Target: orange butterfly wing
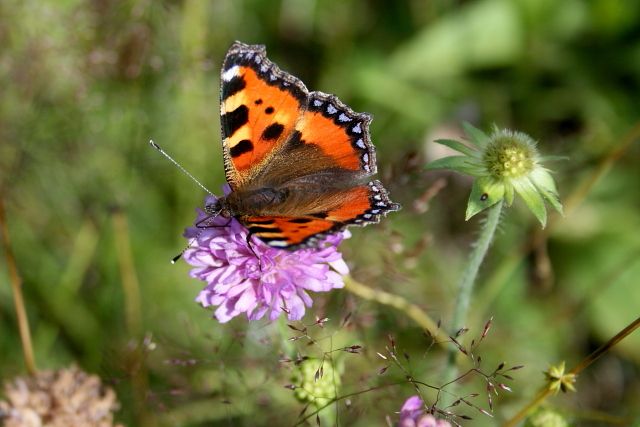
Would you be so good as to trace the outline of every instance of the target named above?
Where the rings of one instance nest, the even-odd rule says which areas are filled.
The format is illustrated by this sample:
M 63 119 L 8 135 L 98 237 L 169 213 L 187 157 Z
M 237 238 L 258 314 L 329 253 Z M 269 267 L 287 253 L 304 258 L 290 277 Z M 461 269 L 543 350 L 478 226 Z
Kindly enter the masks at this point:
M 242 216 L 237 217 L 252 233 L 271 246 L 293 249 L 314 245 L 322 237 L 339 231 L 352 224 L 361 225 L 378 222 L 388 212 L 397 210 L 401 207 L 389 199 L 387 192 L 378 180 L 366 182 L 368 177 L 377 172 L 374 145 L 370 142 L 369 129 L 371 118 L 367 113 L 356 113 L 334 96 L 319 92 L 309 92 L 299 79 L 281 70 L 267 58 L 264 46 L 251 46 L 236 42 L 228 52 L 222 69 L 221 110 L 224 161 L 227 180 L 234 191 L 251 185 L 256 177 L 278 160 L 286 158 L 287 176 L 296 176 L 297 171 L 323 173 L 330 169 L 349 171 L 358 178 L 337 193 L 333 193 L 325 211 L 298 215 Z M 301 165 L 306 159 L 287 158 L 288 153 L 302 153 L 301 147 L 312 148 L 331 164 L 328 169 L 325 160 L 315 172 L 310 164 Z
M 264 46 L 250 46 L 236 42 L 227 53 L 221 73 L 221 122 L 223 142 L 223 153 L 226 176 L 232 190 L 246 185 L 269 158 L 291 133 L 300 113 L 302 106 L 306 104 L 307 91 L 302 82 L 293 76 L 283 72 L 266 58 Z

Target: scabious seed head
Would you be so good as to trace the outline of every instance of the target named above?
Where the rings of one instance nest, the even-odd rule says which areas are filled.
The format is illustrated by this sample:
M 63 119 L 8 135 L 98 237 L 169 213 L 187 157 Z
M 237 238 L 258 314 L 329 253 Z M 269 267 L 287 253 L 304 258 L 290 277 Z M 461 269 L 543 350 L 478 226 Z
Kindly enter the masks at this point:
M 56 427 L 81 426 L 110 427 L 122 427 L 122 425 L 114 422 L 114 412 L 118 410 L 119 404 L 113 390 L 103 385 L 99 377 L 87 373 L 74 366 L 56 371 L 40 371 L 33 376 L 15 378 L 4 383 L 4 400 L 0 400 L 0 422 L 2 426 L 9 427 L 41 426 Z
M 497 130 L 491 137 L 483 154 L 482 159 L 487 170 L 493 178 L 497 180 L 508 179 L 518 179 L 531 173 L 536 165 L 536 158 L 537 154 L 534 141 L 528 136 L 522 133 L 505 130 Z
M 469 138 L 469 145 L 453 140 L 439 140 L 435 141 L 463 154 L 439 159 L 428 164 L 427 169 L 448 169 L 475 177 L 466 212 L 467 219 L 503 200 L 508 207 L 513 203 L 514 195 L 518 194 L 544 227 L 547 219 L 545 201 L 553 206 L 558 212 L 563 213 L 554 180 L 549 171 L 540 163 L 544 158 L 539 155 L 535 141 L 524 133 L 494 128 L 492 133 L 488 135 L 468 124 L 464 124 L 465 130 Z
M 340 376 L 337 370 L 329 360 L 307 359 L 299 364 L 293 374 L 292 381 L 295 386 L 295 396 L 301 403 L 311 403 L 321 409 L 337 396 L 337 392 L 340 386 Z

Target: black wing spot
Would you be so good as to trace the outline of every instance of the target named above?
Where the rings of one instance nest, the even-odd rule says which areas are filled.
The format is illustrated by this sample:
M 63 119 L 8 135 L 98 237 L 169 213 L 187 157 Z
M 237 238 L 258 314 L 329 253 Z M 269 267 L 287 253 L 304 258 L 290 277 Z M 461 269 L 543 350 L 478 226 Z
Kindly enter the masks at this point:
M 271 219 L 252 219 L 250 223 L 251 225 L 256 224 L 262 225 L 273 224 L 275 220 Z
M 287 221 L 290 223 L 303 224 L 313 221 L 311 219 L 305 218 L 298 218 Z
M 243 76 L 235 76 L 229 81 L 224 83 L 222 87 L 222 99 L 223 101 L 235 94 L 243 90 L 246 86 L 246 82 Z
M 254 147 L 251 141 L 246 139 L 239 141 L 235 146 L 231 147 L 230 152 L 231 157 L 237 157 L 245 153 L 252 151 Z
M 301 147 L 305 144 L 305 141 L 301 139 L 301 132 L 297 130 L 295 130 L 291 135 L 288 140 L 287 144 L 290 149 L 293 149 Z
M 259 105 L 263 103 L 262 99 L 258 99 L 254 101 L 255 105 Z
M 247 227 L 252 234 L 265 233 L 281 233 L 280 229 L 276 227 L 272 227 L 252 226 Z
M 275 140 L 279 138 L 283 132 L 285 127 L 281 124 L 276 122 L 270 125 L 263 131 L 262 135 L 262 139 L 267 140 Z
M 274 112 L 274 108 L 271 106 L 268 107 L 264 110 L 266 114 L 272 114 Z
M 234 110 L 226 113 L 221 116 L 221 122 L 223 125 L 223 138 L 227 138 L 233 135 L 234 133 L 248 122 L 248 116 L 249 110 L 246 105 L 241 105 Z
M 315 217 L 320 219 L 324 219 L 327 218 L 328 214 L 327 212 L 322 212 L 318 213 L 315 213 L 310 215 L 310 216 Z

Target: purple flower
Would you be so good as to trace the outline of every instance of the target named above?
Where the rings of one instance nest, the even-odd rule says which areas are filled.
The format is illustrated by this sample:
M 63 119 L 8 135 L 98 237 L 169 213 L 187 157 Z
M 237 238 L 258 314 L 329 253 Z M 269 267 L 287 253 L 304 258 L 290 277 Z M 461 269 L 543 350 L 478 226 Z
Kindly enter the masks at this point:
M 218 217 L 207 222 L 207 228 L 190 227 L 185 232 L 185 237 L 195 240 L 184 254 L 184 259 L 194 267 L 189 273 L 192 277 L 205 281 L 206 285 L 196 299 L 203 307 L 216 306 L 215 316 L 222 324 L 244 312 L 250 320 L 257 320 L 266 315 L 272 322 L 285 312 L 289 320 L 299 320 L 304 316 L 306 308 L 312 306 L 312 300 L 307 291 L 324 292 L 344 286 L 342 277 L 350 271 L 336 247 L 343 239 L 351 236 L 347 231 L 329 236 L 318 247 L 291 251 L 271 247 L 253 237 L 251 243 L 255 256 L 247 242 L 248 230 L 233 218 Z M 196 224 L 208 216 L 199 208 Z M 206 205 L 215 202 L 215 196 L 207 196 Z
M 451 427 L 451 425 L 448 421 L 440 419 L 436 419 L 433 415 L 424 413 L 424 405 L 422 400 L 417 394 L 407 399 L 401 409 L 398 427 Z

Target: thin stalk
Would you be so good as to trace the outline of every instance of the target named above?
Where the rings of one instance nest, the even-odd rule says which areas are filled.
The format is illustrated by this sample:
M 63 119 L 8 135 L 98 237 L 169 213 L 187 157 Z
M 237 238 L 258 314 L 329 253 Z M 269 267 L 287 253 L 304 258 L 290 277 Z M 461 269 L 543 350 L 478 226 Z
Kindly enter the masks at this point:
M 31 376 L 37 372 L 28 319 L 22 292 L 22 280 L 19 274 L 10 242 L 8 227 L 6 220 L 4 205 L 4 201 L 0 197 L 0 227 L 2 231 L 2 241 L 14 298 L 14 302 L 24 358 L 27 371 Z
M 371 288 L 357 281 L 350 276 L 344 276 L 345 290 L 346 290 L 364 299 L 373 301 L 395 308 L 404 313 L 424 329 L 429 332 L 439 345 L 446 346 L 449 340 L 448 336 L 439 328 L 437 323 L 423 310 L 417 305 L 408 301 L 404 297 L 380 290 Z
M 640 325 L 640 316 L 608 341 L 588 356 L 571 370 L 567 374 L 577 375 L 589 366 L 618 343 L 635 331 Z M 538 392 L 530 402 L 511 418 L 503 424 L 503 427 L 514 427 L 532 411 L 545 401 L 548 396 L 552 393 L 552 389 L 546 386 Z
M 504 202 L 501 200 L 488 209 L 486 220 L 482 228 L 478 239 L 473 249 L 468 263 L 464 271 L 459 284 L 457 298 L 452 320 L 452 335 L 465 326 L 469 306 L 474 284 L 476 280 L 479 269 L 493 239 L 499 222 Z M 445 379 L 454 378 L 457 373 L 455 362 L 458 354 L 458 349 L 452 348 L 449 353 L 448 365 Z

